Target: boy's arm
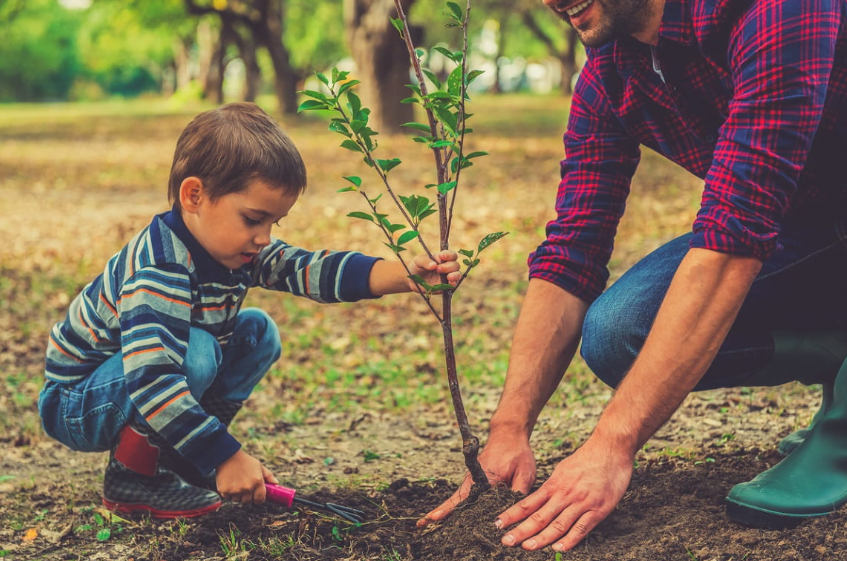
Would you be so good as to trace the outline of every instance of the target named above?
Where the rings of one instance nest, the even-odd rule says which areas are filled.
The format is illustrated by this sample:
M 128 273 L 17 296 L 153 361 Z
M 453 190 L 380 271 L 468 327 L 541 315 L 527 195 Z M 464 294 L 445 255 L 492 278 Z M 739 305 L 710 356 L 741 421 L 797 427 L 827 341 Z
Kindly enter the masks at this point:
M 116 303 L 117 314 L 120 320 L 123 361 L 127 390 L 135 406 L 148 424 L 153 429 L 203 474 L 207 475 L 238 451 L 241 445 L 216 418 L 207 414 L 191 394 L 182 367 L 187 353 L 192 309 L 191 281 L 187 271 L 179 265 L 141 268 L 124 282 Z

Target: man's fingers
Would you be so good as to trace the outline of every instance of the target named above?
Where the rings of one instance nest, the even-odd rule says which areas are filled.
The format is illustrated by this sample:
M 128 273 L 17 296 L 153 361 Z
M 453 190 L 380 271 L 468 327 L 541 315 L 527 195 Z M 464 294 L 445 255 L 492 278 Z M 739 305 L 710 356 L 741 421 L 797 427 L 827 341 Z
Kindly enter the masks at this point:
M 525 519 L 534 513 L 546 503 L 549 501 L 549 495 L 544 485 L 534 493 L 524 498 L 502 513 L 498 516 L 496 524 L 501 528 L 506 528 Z
M 571 527 L 567 534 L 561 539 L 552 545 L 555 551 L 566 551 L 571 549 L 583 540 L 588 533 L 592 530 L 604 519 L 604 515 L 600 515 L 595 511 L 590 511 L 581 516 Z

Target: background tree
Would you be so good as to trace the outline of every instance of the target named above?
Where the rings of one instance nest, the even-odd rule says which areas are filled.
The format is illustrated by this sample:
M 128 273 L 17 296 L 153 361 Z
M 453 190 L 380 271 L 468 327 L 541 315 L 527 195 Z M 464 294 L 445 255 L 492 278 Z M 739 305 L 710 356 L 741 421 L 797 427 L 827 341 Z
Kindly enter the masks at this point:
M 382 134 L 396 134 L 401 132 L 400 125 L 413 120 L 413 105 L 399 103 L 408 96 L 407 86 L 410 82 L 410 61 L 403 42 L 397 31 L 391 24 L 391 18 L 396 14 L 393 0 L 344 0 L 344 19 L 348 46 L 356 63 L 357 69 L 356 75 L 361 81 L 361 95 L 364 105 L 372 109 L 371 122 L 374 128 L 380 130 Z M 422 31 L 421 27 L 411 27 L 416 44 L 420 42 Z M 403 9 L 407 12 L 415 0 L 402 0 Z

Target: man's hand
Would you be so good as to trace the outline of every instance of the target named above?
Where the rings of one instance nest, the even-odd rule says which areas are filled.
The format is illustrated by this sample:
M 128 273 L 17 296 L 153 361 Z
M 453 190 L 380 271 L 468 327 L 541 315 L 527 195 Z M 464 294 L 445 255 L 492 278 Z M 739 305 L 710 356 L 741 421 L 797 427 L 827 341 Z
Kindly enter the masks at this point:
M 445 250 L 435 255 L 437 262 L 432 260 L 426 255 L 422 254 L 415 257 L 409 265 L 409 270 L 412 275 L 420 275 L 428 285 L 436 285 L 441 284 L 441 275 L 446 273 L 448 283 L 455 286 L 461 278 L 460 266 L 457 260 L 458 256 L 456 252 Z M 420 292 L 421 288 L 412 279 L 407 279 L 407 283 L 410 290 L 414 292 Z
M 216 483 L 219 494 L 224 498 L 236 502 L 251 503 L 259 503 L 264 502 L 266 493 L 265 482 L 278 484 L 279 482 L 272 473 L 263 466 L 259 461 L 242 450 L 241 449 L 217 468 Z
M 500 528 L 506 528 L 523 520 L 521 524 L 506 533 L 500 541 L 507 546 L 521 544 L 524 549 L 533 550 L 542 548 L 552 543 L 555 551 L 564 551 L 573 548 L 599 523 L 608 516 L 623 497 L 631 478 L 633 461 L 628 452 L 622 453 L 598 442 L 592 437 L 572 455 L 560 462 L 549 479 L 534 493 L 502 513 L 495 524 Z
M 533 454 L 527 439 L 524 435 L 499 433 L 499 436 L 493 432 L 479 457 L 480 462 L 492 485 L 502 484 L 508 485 L 515 491 L 522 493 L 528 493 L 535 481 L 536 473 L 536 465 Z M 439 521 L 446 517 L 455 509 L 456 505 L 466 498 L 473 483 L 470 474 L 466 474 L 460 488 L 446 501 L 417 522 L 417 526 L 421 527 L 433 522 Z

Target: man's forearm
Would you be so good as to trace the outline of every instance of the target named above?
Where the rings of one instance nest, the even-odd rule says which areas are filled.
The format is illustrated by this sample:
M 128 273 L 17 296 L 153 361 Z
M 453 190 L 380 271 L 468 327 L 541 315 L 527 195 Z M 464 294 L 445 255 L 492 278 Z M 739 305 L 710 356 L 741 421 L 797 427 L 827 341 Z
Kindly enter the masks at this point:
M 491 420 L 491 433 L 501 429 L 524 432 L 529 436 L 540 412 L 557 386 L 576 350 L 588 304 L 549 282 L 533 278 L 529 284 L 518 321 L 511 349 L 509 367 L 503 392 L 497 410 Z
M 706 372 L 732 325 L 750 286 L 761 268 L 761 262 L 752 258 L 741 258 L 702 249 L 692 249 L 683 260 L 673 280 L 642 350 L 602 415 L 593 435 L 634 454 L 671 416 Z

